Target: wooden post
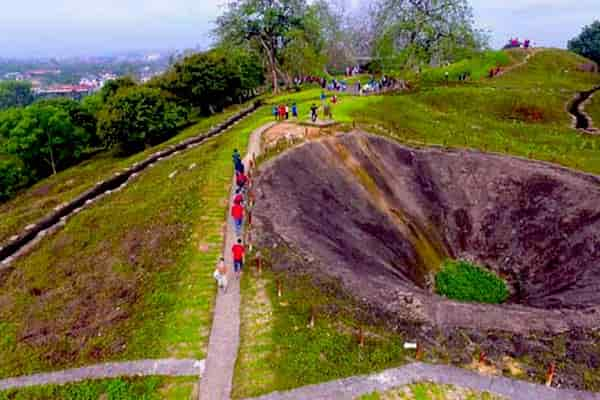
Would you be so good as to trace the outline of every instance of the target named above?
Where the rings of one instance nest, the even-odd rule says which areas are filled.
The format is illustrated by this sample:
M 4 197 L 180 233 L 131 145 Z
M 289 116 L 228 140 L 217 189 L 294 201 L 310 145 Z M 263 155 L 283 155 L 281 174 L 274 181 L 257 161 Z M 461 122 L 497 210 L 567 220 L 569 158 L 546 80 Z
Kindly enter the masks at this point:
M 256 263 L 257 271 L 258 275 L 260 275 L 262 271 L 262 260 L 259 252 L 257 252 L 256 257 Z
M 277 295 L 278 297 L 282 297 L 282 284 L 280 280 L 278 278 L 276 282 L 277 290 Z
M 362 326 L 359 327 L 358 336 L 358 344 L 360 348 L 363 348 L 365 344 L 365 336 L 364 331 Z
M 417 346 L 415 358 L 417 361 L 421 361 L 423 358 L 423 349 L 421 344 L 419 343 L 417 343 Z
M 311 329 L 314 328 L 316 316 L 316 308 L 313 304 L 313 306 L 311 306 L 311 315 L 310 315 L 308 327 Z
M 546 379 L 546 386 L 551 387 L 553 382 L 554 377 L 556 370 L 556 364 L 553 362 L 552 362 L 549 367 L 547 372 Z
M 248 227 L 251 227 L 252 223 L 252 213 L 250 210 L 247 214 L 247 223 Z
M 486 353 L 482 351 L 481 351 L 479 355 L 479 365 L 483 366 L 484 365 L 487 363 Z

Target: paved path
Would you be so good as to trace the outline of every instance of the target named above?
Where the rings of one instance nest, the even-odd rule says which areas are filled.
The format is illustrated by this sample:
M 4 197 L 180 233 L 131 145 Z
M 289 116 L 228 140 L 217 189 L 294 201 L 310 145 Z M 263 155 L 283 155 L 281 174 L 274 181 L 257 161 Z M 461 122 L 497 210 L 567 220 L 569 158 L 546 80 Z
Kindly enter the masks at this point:
M 206 369 L 200 381 L 200 400 L 216 400 L 229 399 L 231 394 L 234 369 L 239 345 L 240 311 L 240 290 L 239 281 L 232 276 L 233 264 L 231 249 L 236 239 L 236 235 L 228 212 L 226 232 L 224 243 L 224 255 L 226 264 L 229 268 L 230 276 L 228 277 L 229 285 L 226 292 L 219 291 L 217 296 L 206 362 Z M 249 165 L 248 161 L 254 153 L 258 157 L 260 150 L 260 142 L 262 134 L 277 123 L 273 122 L 254 131 L 250 136 L 247 155 L 244 160 L 245 166 Z M 233 188 L 232 190 L 229 205 L 233 205 Z
M 126 362 L 117 362 L 101 364 L 79 368 L 47 373 L 43 373 L 21 377 L 11 378 L 0 380 L 0 390 L 14 389 L 40 385 L 73 383 L 91 379 L 100 379 L 136 376 L 197 376 L 202 374 L 204 369 L 204 360 L 200 360 L 184 359 L 180 360 L 174 359 L 160 359 L 156 360 L 145 360 Z
M 439 384 L 448 384 L 478 391 L 486 391 L 515 400 L 600 400 L 600 394 L 567 390 L 560 390 L 517 380 L 500 377 L 489 377 L 451 366 L 414 363 L 402 367 L 367 376 L 358 376 L 305 387 L 285 392 L 277 392 L 248 400 L 350 400 L 375 391 L 381 392 L 416 382 L 429 381 Z

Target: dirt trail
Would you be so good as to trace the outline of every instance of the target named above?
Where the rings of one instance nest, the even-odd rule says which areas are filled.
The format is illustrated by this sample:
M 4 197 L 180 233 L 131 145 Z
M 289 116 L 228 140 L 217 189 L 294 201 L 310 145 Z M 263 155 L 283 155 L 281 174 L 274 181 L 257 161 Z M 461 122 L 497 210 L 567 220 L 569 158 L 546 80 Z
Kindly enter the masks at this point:
M 600 91 L 600 85 L 587 91 L 579 92 L 575 97 L 571 104 L 568 107 L 568 112 L 574 117 L 574 127 L 587 133 L 596 134 L 600 134 L 599 130 L 594 128 L 594 123 L 592 119 L 585 111 L 585 105 L 597 91 Z
M 154 360 L 144 360 L 125 362 L 114 362 L 101 364 L 79 368 L 5 379 L 0 380 L 0 391 L 3 390 L 22 388 L 33 386 L 54 384 L 59 385 L 70 383 L 74 383 L 92 379 L 104 379 L 122 377 L 147 376 L 197 376 L 202 374 L 204 369 L 204 360 L 180 359 L 156 359 Z
M 524 60 L 518 63 L 501 70 L 498 74 L 494 76 L 494 78 L 499 77 L 505 74 L 521 67 L 527 64 L 532 57 L 538 53 L 544 50 L 536 49 L 530 49 L 527 55 Z
M 375 391 L 385 391 L 408 384 L 429 381 L 439 384 L 449 384 L 477 391 L 486 391 L 515 400 L 600 400 L 600 394 L 569 390 L 560 390 L 530 383 L 502 377 L 485 376 L 455 367 L 440 365 L 432 365 L 420 363 L 414 363 L 399 368 L 391 369 L 373 375 L 352 377 L 315 385 L 308 386 L 285 392 L 277 392 L 252 399 L 253 400 L 303 400 L 307 399 L 316 400 L 353 400 Z
M 240 290 L 239 281 L 233 277 L 232 265 L 233 265 L 232 255 L 230 250 L 237 238 L 228 213 L 224 246 L 224 257 L 230 272 L 228 277 L 229 285 L 226 292 L 219 291 L 217 295 L 206 363 L 206 369 L 200 381 L 200 400 L 214 400 L 229 399 L 231 395 L 233 376 L 239 346 L 240 316 Z M 253 155 L 258 156 L 261 150 L 260 146 L 262 134 L 276 123 L 272 122 L 256 130 L 251 134 L 247 154 L 244 160 L 245 166 Z M 233 187 L 230 197 L 229 206 L 233 205 Z

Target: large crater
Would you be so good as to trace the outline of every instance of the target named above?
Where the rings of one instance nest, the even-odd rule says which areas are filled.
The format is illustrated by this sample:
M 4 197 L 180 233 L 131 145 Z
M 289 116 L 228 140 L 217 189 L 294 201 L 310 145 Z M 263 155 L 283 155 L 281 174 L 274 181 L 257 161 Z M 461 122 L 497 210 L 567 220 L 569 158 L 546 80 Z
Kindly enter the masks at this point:
M 600 328 L 600 179 L 548 164 L 472 151 L 452 151 L 434 148 L 424 149 L 407 148 L 384 138 L 353 132 L 308 143 L 287 152 L 263 166 L 257 184 L 257 203 L 253 213 L 259 229 L 259 245 L 266 247 L 284 244 L 301 255 L 303 270 L 338 280 L 344 288 L 389 323 L 400 325 L 409 322 L 442 326 L 501 330 L 522 333 L 534 331 L 564 332 L 576 328 Z M 487 266 L 506 279 L 512 291 L 508 304 L 498 306 L 455 302 L 433 294 L 430 289 L 431 279 L 447 257 L 468 259 Z M 299 264 L 279 259 L 280 268 L 290 268 Z

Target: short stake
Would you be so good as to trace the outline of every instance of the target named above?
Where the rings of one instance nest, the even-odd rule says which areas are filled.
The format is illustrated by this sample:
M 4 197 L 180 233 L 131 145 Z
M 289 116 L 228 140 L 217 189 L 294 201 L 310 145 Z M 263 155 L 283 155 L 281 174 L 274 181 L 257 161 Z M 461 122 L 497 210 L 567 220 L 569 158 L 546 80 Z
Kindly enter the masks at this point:
M 553 362 L 552 362 L 549 367 L 546 376 L 546 386 L 551 387 L 552 385 L 556 370 L 556 364 Z

